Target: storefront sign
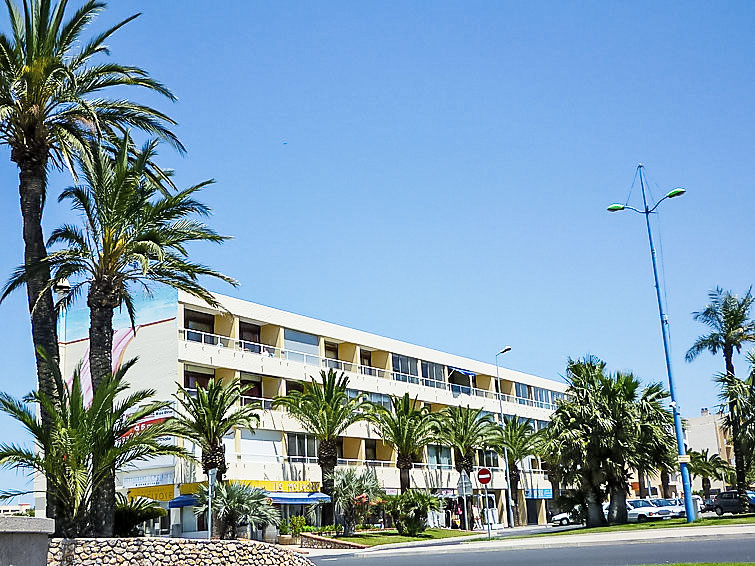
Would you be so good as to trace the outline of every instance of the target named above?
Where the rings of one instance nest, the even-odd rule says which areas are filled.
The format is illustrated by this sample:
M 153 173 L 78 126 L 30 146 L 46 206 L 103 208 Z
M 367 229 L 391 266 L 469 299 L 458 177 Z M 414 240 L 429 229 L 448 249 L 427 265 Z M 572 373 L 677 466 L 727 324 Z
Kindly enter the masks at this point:
M 524 490 L 525 492 L 525 498 L 530 499 L 552 499 L 553 497 L 552 488 L 540 489 L 535 489 L 529 488 Z
M 143 497 L 159 501 L 169 501 L 174 498 L 174 484 L 171 484 L 146 487 L 138 487 L 129 489 L 127 493 L 128 498 L 131 499 L 138 497 Z
M 320 482 L 300 481 L 281 481 L 259 480 L 229 480 L 233 483 L 237 483 L 266 490 L 270 492 L 307 493 L 319 492 L 321 486 Z M 180 491 L 181 495 L 197 493 L 199 487 L 203 482 L 195 482 L 191 483 L 181 484 Z
M 169 472 L 150 474 L 135 476 L 125 476 L 122 481 L 123 487 L 128 489 L 171 484 L 172 486 L 174 479 L 174 471 L 169 471 Z

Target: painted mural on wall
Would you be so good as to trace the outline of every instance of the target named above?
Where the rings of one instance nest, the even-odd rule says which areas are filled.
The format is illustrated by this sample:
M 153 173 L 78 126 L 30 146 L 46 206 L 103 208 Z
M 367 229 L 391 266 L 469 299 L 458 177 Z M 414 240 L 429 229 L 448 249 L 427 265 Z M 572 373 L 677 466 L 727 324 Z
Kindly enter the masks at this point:
M 129 346 L 139 334 L 139 329 L 151 325 L 175 320 L 177 313 L 178 292 L 174 289 L 160 286 L 153 288 L 151 294 L 144 291 L 133 293 L 135 312 L 135 326 L 132 327 L 131 321 L 125 308 L 116 310 L 113 319 L 114 332 L 112 353 L 113 363 L 113 371 L 117 369 L 123 361 L 129 359 L 127 352 Z M 62 314 L 59 321 L 59 336 L 62 344 L 85 340 L 88 341 L 89 325 L 89 311 L 83 299 L 78 305 Z M 81 360 L 80 380 L 86 401 L 90 403 L 92 396 L 92 384 L 89 363 L 89 350 L 88 345 Z M 73 381 L 73 371 L 66 377 L 69 387 Z

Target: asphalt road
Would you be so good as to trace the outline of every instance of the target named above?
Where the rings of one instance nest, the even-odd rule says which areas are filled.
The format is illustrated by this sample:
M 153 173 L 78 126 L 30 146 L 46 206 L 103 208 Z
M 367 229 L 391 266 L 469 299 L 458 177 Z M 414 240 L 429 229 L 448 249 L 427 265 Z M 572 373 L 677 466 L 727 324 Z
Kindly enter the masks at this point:
M 471 551 L 465 549 L 463 543 L 453 547 L 445 546 L 440 548 L 418 547 L 415 552 L 394 553 L 387 551 L 360 556 L 312 557 L 313 562 L 319 566 L 416 566 L 534 566 L 545 565 L 568 566 L 621 566 L 686 562 L 755 562 L 755 537 L 722 537 L 717 540 L 684 540 L 647 543 L 601 544 L 577 547 Z

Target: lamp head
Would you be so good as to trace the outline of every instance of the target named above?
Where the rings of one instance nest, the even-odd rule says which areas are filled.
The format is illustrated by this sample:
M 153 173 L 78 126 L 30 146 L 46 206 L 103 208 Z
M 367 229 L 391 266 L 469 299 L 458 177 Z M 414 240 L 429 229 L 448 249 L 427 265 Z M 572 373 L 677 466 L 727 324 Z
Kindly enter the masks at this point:
M 619 204 L 620 203 L 615 203 L 610 205 L 607 209 L 610 212 L 614 212 L 621 211 L 625 209 L 625 205 Z
M 686 193 L 686 189 L 682 188 L 675 188 L 666 195 L 667 198 L 674 198 L 680 196 L 681 196 Z
M 500 350 L 498 354 L 504 354 L 510 351 L 511 351 L 511 346 L 506 346 L 501 350 Z

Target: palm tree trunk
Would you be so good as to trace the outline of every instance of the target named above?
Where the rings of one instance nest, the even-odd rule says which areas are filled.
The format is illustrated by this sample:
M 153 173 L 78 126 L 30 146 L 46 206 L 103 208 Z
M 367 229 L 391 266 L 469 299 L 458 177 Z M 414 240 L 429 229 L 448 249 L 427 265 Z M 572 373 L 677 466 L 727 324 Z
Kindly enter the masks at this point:
M 669 484 L 670 480 L 668 470 L 662 469 L 660 475 L 662 491 L 662 498 L 671 498 L 670 490 L 670 486 Z
M 411 455 L 399 454 L 397 456 L 396 466 L 400 472 L 400 491 L 403 495 L 410 487 L 410 471 L 413 467 Z
M 322 482 L 322 492 L 331 497 L 331 501 L 327 503 L 323 506 L 321 520 L 323 525 L 335 524 L 334 512 L 332 500 L 334 485 L 333 473 L 337 464 L 337 441 L 334 439 L 328 439 L 319 441 L 318 452 L 318 462 L 321 468 Z
M 748 485 L 746 474 L 745 456 L 742 445 L 740 420 L 741 416 L 738 412 L 736 399 L 730 399 L 729 406 L 732 424 L 732 440 L 735 463 L 736 487 L 739 496 L 741 512 L 747 512 L 749 508 L 749 501 L 746 493 Z M 733 346 L 726 345 L 723 350 L 725 361 L 727 374 L 735 378 L 735 371 L 732 359 L 733 357 Z
M 710 497 L 711 482 L 710 478 L 706 477 L 702 477 L 702 483 L 704 499 L 709 499 Z
M 57 394 L 51 368 L 59 365 L 57 321 L 53 306 L 52 290 L 43 290 L 50 280 L 50 273 L 47 267 L 29 274 L 27 281 L 27 298 L 31 321 L 32 337 L 35 350 L 38 388 L 55 401 Z M 36 264 L 47 256 L 41 223 L 46 185 L 46 152 L 40 156 L 22 155 L 14 148 L 11 159 L 19 165 L 19 181 L 20 207 L 23 221 L 24 265 Z M 48 490 L 46 500 L 46 516 L 53 519 L 56 515 L 56 505 L 54 494 Z M 43 426 L 47 426 L 51 420 L 44 410 L 41 415 Z
M 648 487 L 646 481 L 646 473 L 643 469 L 638 470 L 639 496 L 641 498 L 645 498 L 649 495 L 648 491 Z
M 626 505 L 627 493 L 625 486 L 617 486 L 611 488 L 611 499 L 609 509 L 609 513 L 608 522 L 611 524 L 624 524 L 628 522 L 627 507 Z
M 90 309 L 90 322 L 89 335 L 90 339 L 89 356 L 89 361 L 93 392 L 97 390 L 102 382 L 112 371 L 112 347 L 113 333 L 112 320 L 114 308 L 108 304 L 107 298 L 95 284 L 91 286 L 87 303 Z M 115 471 L 113 467 L 104 477 L 101 484 L 94 488 L 92 496 L 92 527 L 96 537 L 112 537 L 114 528 L 115 496 Z M 96 467 L 98 462 L 92 462 Z
M 514 526 L 520 526 L 519 494 L 519 485 L 521 477 L 520 471 L 514 461 L 511 461 L 509 467 L 509 484 L 514 505 Z

